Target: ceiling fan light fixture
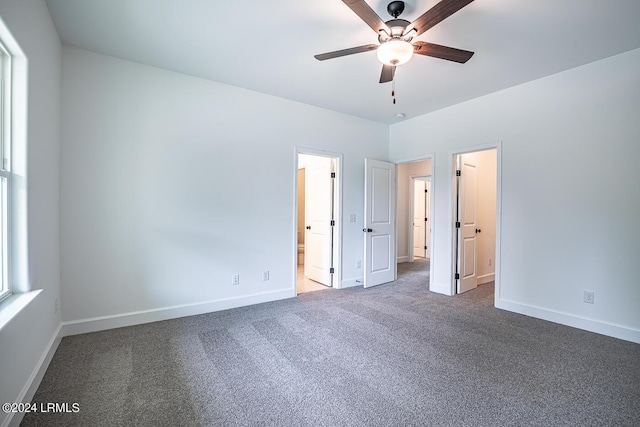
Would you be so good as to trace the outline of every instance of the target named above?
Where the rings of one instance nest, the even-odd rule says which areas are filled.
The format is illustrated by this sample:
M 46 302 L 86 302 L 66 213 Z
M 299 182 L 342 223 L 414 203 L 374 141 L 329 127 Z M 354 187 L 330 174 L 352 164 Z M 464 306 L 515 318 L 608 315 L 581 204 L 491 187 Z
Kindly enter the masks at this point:
M 414 47 L 408 42 L 399 38 L 393 38 L 378 47 L 377 52 L 378 60 L 385 65 L 398 66 L 407 62 L 412 58 L 414 51 Z

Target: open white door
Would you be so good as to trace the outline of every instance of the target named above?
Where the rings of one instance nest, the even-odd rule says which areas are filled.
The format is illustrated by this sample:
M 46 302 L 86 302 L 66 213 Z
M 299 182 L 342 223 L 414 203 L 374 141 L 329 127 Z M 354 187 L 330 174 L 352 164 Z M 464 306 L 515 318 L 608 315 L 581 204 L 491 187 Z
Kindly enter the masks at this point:
M 427 248 L 425 251 L 425 258 L 431 258 L 430 254 L 431 252 L 431 215 L 431 181 L 425 181 L 425 245 Z
M 413 224 L 413 252 L 414 256 L 422 257 L 426 257 L 427 242 L 426 237 L 427 220 L 426 213 L 426 182 L 418 179 L 413 179 L 414 189 L 414 201 Z
M 308 156 L 306 160 L 305 175 L 305 240 L 304 273 L 305 277 L 327 286 L 332 286 L 332 275 L 330 270 L 332 261 L 332 225 L 331 227 L 333 205 L 332 204 L 333 198 L 332 159 L 327 157 L 317 156 Z
M 468 291 L 477 287 L 476 259 L 477 206 L 477 180 L 476 165 L 471 163 L 463 156 L 459 156 L 460 162 L 460 175 L 458 178 L 459 187 L 458 200 L 458 219 L 457 228 L 459 224 L 458 235 L 458 265 L 459 279 L 457 285 L 457 292 L 462 293 Z
M 369 159 L 365 159 L 365 222 L 364 227 L 365 240 L 364 245 L 365 251 L 364 258 L 365 262 L 364 281 L 365 288 L 393 281 L 396 277 L 396 226 L 395 222 L 396 196 L 396 164 Z

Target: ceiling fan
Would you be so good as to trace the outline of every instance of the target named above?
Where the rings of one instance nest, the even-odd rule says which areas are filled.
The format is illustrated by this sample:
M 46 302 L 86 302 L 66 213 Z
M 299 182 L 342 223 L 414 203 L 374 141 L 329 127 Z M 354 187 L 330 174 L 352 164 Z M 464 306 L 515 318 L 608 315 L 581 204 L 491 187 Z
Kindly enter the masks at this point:
M 380 83 L 392 81 L 394 76 L 396 67 L 409 61 L 415 53 L 461 63 L 465 63 L 473 56 L 474 52 L 443 46 L 422 41 L 410 42 L 415 38 L 472 2 L 474 0 L 442 0 L 411 23 L 403 19 L 398 18 L 404 10 L 404 1 L 393 1 L 387 5 L 387 11 L 394 18 L 384 23 L 364 0 L 344 0 L 342 1 L 378 34 L 379 44 L 371 44 L 315 55 L 314 57 L 321 61 L 353 54 L 377 50 L 378 58 L 383 65 Z

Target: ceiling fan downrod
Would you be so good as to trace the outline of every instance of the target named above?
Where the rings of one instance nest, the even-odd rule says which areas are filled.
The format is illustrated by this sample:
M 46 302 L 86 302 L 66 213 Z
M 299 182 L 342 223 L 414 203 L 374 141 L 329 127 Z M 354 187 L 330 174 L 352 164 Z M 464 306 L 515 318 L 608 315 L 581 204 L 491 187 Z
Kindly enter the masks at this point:
M 393 1 L 388 4 L 387 8 L 387 12 L 395 19 L 397 19 L 402 13 L 404 11 L 405 5 L 403 1 Z

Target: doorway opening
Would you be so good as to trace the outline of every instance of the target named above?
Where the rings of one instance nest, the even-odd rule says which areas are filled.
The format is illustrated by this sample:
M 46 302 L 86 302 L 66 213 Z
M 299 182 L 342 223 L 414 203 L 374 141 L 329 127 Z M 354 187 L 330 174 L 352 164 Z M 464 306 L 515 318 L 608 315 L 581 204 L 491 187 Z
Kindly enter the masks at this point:
M 295 211 L 296 223 L 296 254 L 295 295 L 339 286 L 339 266 L 340 206 L 339 202 L 340 184 L 340 156 L 322 152 L 296 150 L 296 207 Z
M 431 216 L 430 202 L 431 190 L 431 176 L 427 177 L 411 177 L 411 187 L 413 190 L 413 196 L 411 200 L 412 208 L 412 219 L 413 233 L 410 233 L 411 244 L 409 246 L 409 262 L 428 260 L 431 258 L 431 245 L 430 241 L 431 229 L 431 224 L 430 220 Z
M 480 285 L 496 286 L 496 295 L 498 290 L 496 276 L 499 253 L 497 245 L 499 232 L 499 202 L 500 198 L 499 177 L 499 147 L 493 147 L 462 152 L 453 154 L 453 257 L 454 276 L 452 294 L 460 294 L 475 289 Z
M 402 276 L 405 272 L 413 274 L 420 274 L 426 286 L 430 286 L 430 279 L 432 271 L 433 253 L 432 249 L 433 211 L 433 156 L 423 159 L 397 164 L 397 171 L 397 268 L 398 276 Z

